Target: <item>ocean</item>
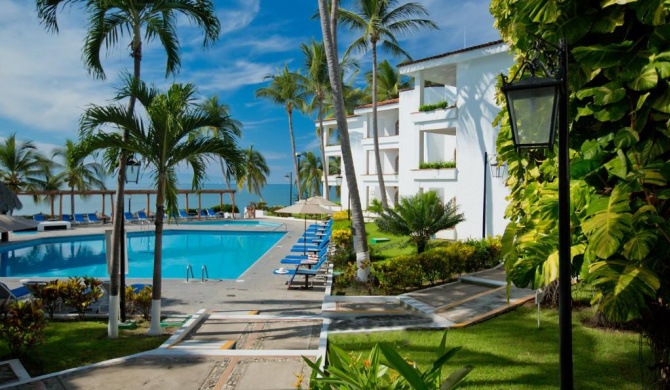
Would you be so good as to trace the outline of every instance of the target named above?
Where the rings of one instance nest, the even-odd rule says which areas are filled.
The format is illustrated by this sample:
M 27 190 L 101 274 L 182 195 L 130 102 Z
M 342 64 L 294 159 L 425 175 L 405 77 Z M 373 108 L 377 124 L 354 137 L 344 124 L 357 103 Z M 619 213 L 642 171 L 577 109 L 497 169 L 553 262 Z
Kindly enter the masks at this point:
M 261 191 L 262 198 L 257 195 L 248 193 L 245 189 L 236 189 L 235 204 L 242 213 L 244 208 L 251 202 L 265 201 L 270 206 L 280 205 L 285 207 L 293 202 L 289 201 L 291 185 L 287 184 L 267 184 Z M 93 195 L 86 198 L 75 196 L 75 213 L 83 213 L 102 212 L 102 195 Z M 51 214 L 49 202 L 36 204 L 31 196 L 18 196 L 23 204 L 23 209 L 13 211 L 15 215 L 31 215 L 40 213 Z M 135 212 L 146 208 L 147 204 L 146 195 L 126 195 L 124 203 L 125 211 Z M 219 194 L 201 194 L 201 206 L 205 208 L 219 205 Z M 63 195 L 63 214 L 70 214 L 70 195 Z M 198 197 L 194 194 L 190 194 L 188 199 L 189 203 L 189 208 L 194 209 L 198 207 Z M 128 184 L 126 189 L 151 189 L 150 185 L 134 184 Z M 205 184 L 203 189 L 225 189 L 225 184 Z M 105 214 L 110 216 L 111 212 L 110 196 L 105 196 Z M 186 208 L 186 202 L 185 195 L 178 195 L 179 208 Z M 150 199 L 151 212 L 155 212 L 155 196 L 151 194 Z M 59 204 L 60 200 L 56 197 L 54 209 L 54 214 L 59 215 Z M 228 194 L 223 195 L 223 204 L 230 204 L 231 200 Z M 331 187 L 331 201 L 339 201 L 334 195 L 334 187 Z M 294 187 L 292 193 L 294 203 L 298 197 Z M 179 189 L 187 189 L 190 187 L 184 186 Z

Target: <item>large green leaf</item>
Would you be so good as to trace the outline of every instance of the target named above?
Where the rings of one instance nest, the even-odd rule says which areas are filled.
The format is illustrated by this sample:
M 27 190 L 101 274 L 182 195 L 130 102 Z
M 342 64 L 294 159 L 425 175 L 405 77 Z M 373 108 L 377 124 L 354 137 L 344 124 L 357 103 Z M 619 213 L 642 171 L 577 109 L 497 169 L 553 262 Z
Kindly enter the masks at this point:
M 653 108 L 664 113 L 670 113 L 670 93 L 668 93 L 668 85 L 666 81 L 658 83 L 661 88 L 660 93 L 656 93 L 648 98 L 650 106 Z
M 632 41 L 625 41 L 619 44 L 614 43 L 606 45 L 600 45 L 580 46 L 572 49 L 572 54 L 578 62 L 593 68 L 608 68 L 614 66 L 620 65 L 621 58 L 630 57 L 629 50 L 632 45 Z
M 616 156 L 603 165 L 609 173 L 620 178 L 626 178 L 628 171 L 628 161 L 626 157 L 621 149 L 619 149 Z
M 624 246 L 623 254 L 628 260 L 638 262 L 643 260 L 650 254 L 652 249 L 656 243 L 658 236 L 658 231 L 652 227 L 647 222 L 658 216 L 656 210 L 653 206 L 647 205 L 637 210 L 633 216 L 633 229 L 631 237 Z
M 596 106 L 590 105 L 593 112 L 594 117 L 598 120 L 602 122 L 613 122 L 618 121 L 628 114 L 630 108 L 629 104 L 625 101 L 621 101 L 605 106 Z
M 630 88 L 636 91 L 644 91 L 649 90 L 653 88 L 657 85 L 658 81 L 658 74 L 656 70 L 655 64 L 647 64 L 642 70 L 632 81 L 627 84 Z
M 636 2 L 637 13 L 637 17 L 642 23 L 650 25 L 658 26 L 666 23 L 666 18 L 668 14 L 668 11 L 665 4 L 665 0 L 647 0 Z
M 582 224 L 582 229 L 589 239 L 589 249 L 593 251 L 599 258 L 607 259 L 618 251 L 622 245 L 625 237 L 631 230 L 632 216 L 629 211 L 628 194 L 615 187 L 609 197 L 601 196 L 594 196 L 593 201 L 589 206 L 587 210 L 587 218 Z
M 603 0 L 601 3 L 601 7 L 604 8 L 614 5 L 624 5 L 629 3 L 633 3 L 639 0 Z
M 614 140 L 614 145 L 619 149 L 625 149 L 631 147 L 639 141 L 639 135 L 636 131 L 629 127 L 626 127 L 619 130 L 616 134 Z
M 603 10 L 601 14 L 596 17 L 591 26 L 591 31 L 595 33 L 606 34 L 613 33 L 616 28 L 622 26 L 624 22 L 624 11 L 622 7 L 618 7 L 607 10 Z M 574 18 L 577 19 L 583 19 L 581 18 Z

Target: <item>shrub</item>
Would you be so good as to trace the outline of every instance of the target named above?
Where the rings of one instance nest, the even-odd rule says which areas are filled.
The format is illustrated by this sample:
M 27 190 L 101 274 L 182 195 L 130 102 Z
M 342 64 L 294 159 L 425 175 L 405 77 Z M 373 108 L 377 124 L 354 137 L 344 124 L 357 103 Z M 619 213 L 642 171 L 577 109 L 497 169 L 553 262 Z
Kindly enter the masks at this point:
M 380 200 L 376 199 L 372 199 L 370 203 L 367 208 L 367 211 L 375 213 L 380 214 L 383 212 L 383 206 Z
M 0 323 L 0 335 L 6 342 L 11 352 L 16 356 L 22 356 L 28 352 L 32 353 L 37 345 L 43 341 L 46 322 L 40 299 L 32 299 L 27 301 L 16 301 L 7 305 L 7 309 L 6 314 Z
M 344 248 L 352 246 L 352 234 L 350 230 L 346 229 L 342 229 L 338 230 L 333 230 L 331 236 L 332 241 L 337 247 Z
M 436 280 L 447 280 L 451 275 L 451 267 L 449 264 L 449 260 L 442 251 L 432 250 L 417 255 L 417 261 L 423 273 L 424 278 L 429 282 L 431 286 L 434 285 Z
M 55 312 L 63 302 L 63 297 L 65 293 L 65 283 L 57 279 L 47 282 L 45 285 L 41 284 L 36 284 L 35 287 L 36 290 L 35 295 L 37 298 L 41 299 L 43 308 L 48 312 L 49 319 L 53 320 Z
M 465 272 L 472 272 L 493 267 L 501 263 L 501 243 L 499 237 L 488 237 L 490 238 L 476 240 L 471 238 L 464 243 L 474 249 L 472 255 L 467 258 L 465 264 Z
M 218 212 L 226 212 L 233 213 L 233 208 L 231 204 L 224 204 L 222 205 L 216 205 L 211 207 L 213 211 Z M 239 213 L 239 209 L 237 205 L 235 207 L 234 213 Z
M 66 283 L 65 281 L 62 288 L 63 296 L 62 294 L 63 300 L 66 305 L 75 309 L 80 318 L 84 317 L 86 309 L 92 304 L 102 297 L 103 293 L 100 280 L 90 277 L 69 277 Z
M 456 168 L 456 162 L 454 161 L 441 161 L 439 162 L 421 162 L 419 165 L 419 169 L 438 169 L 445 168 L 449 169 L 452 168 Z
M 448 103 L 446 100 L 433 104 L 428 104 L 422 105 L 419 107 L 419 111 L 422 112 L 432 111 L 438 109 L 444 109 L 448 107 Z
M 334 252 L 328 255 L 329 257 L 329 261 L 333 263 L 335 270 L 343 270 L 349 265 L 350 261 L 354 259 L 353 247 L 349 246 L 350 247 L 336 247 Z
M 151 309 L 152 299 L 152 287 L 146 284 L 141 290 L 135 293 L 133 290 L 132 300 L 133 310 L 139 312 L 146 321 L 150 320 Z M 128 288 L 134 289 L 129 286 Z
M 423 273 L 419 264 L 418 264 L 416 255 L 405 255 L 392 258 L 383 262 L 379 262 L 374 264 L 373 270 L 379 281 L 380 286 L 386 294 L 390 294 L 396 291 L 404 291 L 409 287 L 421 287 L 423 283 Z
M 344 211 L 338 211 L 333 213 L 332 219 L 335 221 L 340 221 L 347 220 L 349 219 L 349 215 L 347 210 L 342 210 Z
M 454 273 L 472 272 L 468 268 L 468 259 L 472 256 L 475 251 L 473 247 L 462 242 L 452 242 L 447 246 L 436 250 L 443 252 L 445 257 L 451 266 L 453 274 Z
M 356 279 L 357 273 L 357 267 L 355 262 L 350 262 L 342 267 L 342 272 L 335 276 L 334 282 L 334 286 L 336 291 L 341 291 L 353 285 Z

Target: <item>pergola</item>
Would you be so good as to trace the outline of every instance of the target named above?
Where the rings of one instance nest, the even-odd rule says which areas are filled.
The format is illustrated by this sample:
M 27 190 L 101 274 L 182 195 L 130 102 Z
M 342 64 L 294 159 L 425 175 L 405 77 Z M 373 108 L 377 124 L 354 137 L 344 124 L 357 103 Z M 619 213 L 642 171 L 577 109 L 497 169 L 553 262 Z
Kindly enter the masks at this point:
M 90 190 L 82 191 L 76 190 L 72 191 L 68 190 L 56 190 L 52 191 L 21 192 L 16 195 L 43 196 L 50 196 L 52 201 L 51 208 L 54 209 L 54 200 L 57 195 L 59 198 L 59 219 L 63 214 L 63 196 L 77 195 L 92 196 L 98 195 L 102 196 L 101 206 L 103 215 L 106 215 L 106 208 L 105 197 L 109 195 L 110 215 L 114 215 L 114 200 L 115 190 Z M 220 205 L 223 205 L 223 194 L 231 194 L 233 211 L 235 208 L 235 196 L 236 190 L 220 189 L 202 189 L 200 190 L 178 190 L 178 194 L 185 194 L 185 208 L 189 210 L 189 195 L 193 194 L 197 194 L 197 206 L 200 216 L 200 210 L 202 210 L 201 197 L 202 194 L 219 194 L 220 198 Z M 157 190 L 149 190 L 135 189 L 133 190 L 124 190 L 124 195 L 146 195 L 146 210 L 147 214 L 151 214 L 150 195 L 156 195 Z

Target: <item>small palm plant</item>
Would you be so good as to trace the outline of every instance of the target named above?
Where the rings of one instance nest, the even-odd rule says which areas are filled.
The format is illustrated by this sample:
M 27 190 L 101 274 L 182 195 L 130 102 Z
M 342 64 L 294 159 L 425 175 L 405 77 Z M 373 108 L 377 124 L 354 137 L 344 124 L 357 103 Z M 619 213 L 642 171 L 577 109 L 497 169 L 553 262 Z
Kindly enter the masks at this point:
M 433 234 L 441 230 L 452 228 L 464 220 L 464 215 L 457 212 L 457 207 L 450 202 L 443 204 L 436 192 L 430 191 L 410 197 L 403 197 L 394 209 L 386 208 L 375 221 L 380 231 L 398 235 L 409 236 L 409 240 L 416 245 L 418 254 L 424 252 L 427 244 Z

